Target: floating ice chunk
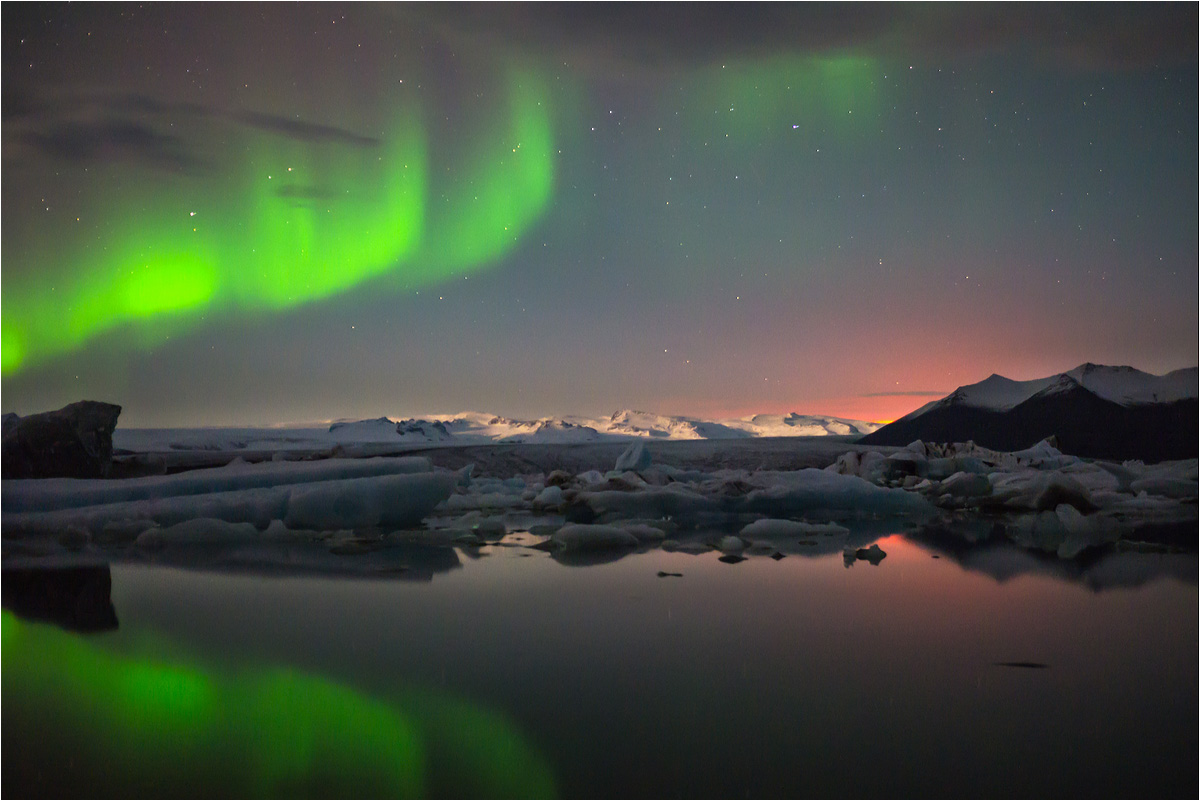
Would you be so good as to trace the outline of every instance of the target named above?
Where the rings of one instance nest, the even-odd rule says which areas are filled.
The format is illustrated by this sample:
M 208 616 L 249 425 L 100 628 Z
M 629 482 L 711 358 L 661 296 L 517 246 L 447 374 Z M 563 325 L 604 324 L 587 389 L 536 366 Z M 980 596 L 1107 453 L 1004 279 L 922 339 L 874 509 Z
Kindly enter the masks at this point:
M 301 485 L 291 490 L 284 522 L 290 528 L 314 529 L 388 527 L 397 528 L 416 525 L 440 503 L 452 494 L 457 478 L 451 473 L 410 474 Z
M 566 487 L 575 482 L 575 477 L 566 471 L 561 469 L 557 469 L 550 472 L 546 479 L 545 484 L 548 486 L 553 486 Z
M 1176 499 L 1197 499 L 1197 481 L 1167 476 L 1151 476 L 1130 482 L 1130 491 L 1134 493 L 1146 492 L 1151 495 L 1156 495 Z
M 851 451 L 842 454 L 837 458 L 833 464 L 826 468 L 831 472 L 835 472 L 844 475 L 858 475 L 860 470 L 860 457 L 858 452 Z
M 424 457 L 332 459 L 308 462 L 269 462 L 249 464 L 239 459 L 221 468 L 194 470 L 172 475 L 116 480 L 42 479 L 3 481 L 2 502 L 5 512 L 43 511 L 164 498 L 273 487 L 313 482 L 399 474 L 426 473 L 432 471 L 431 461 Z
M 683 553 L 691 555 L 697 555 L 711 552 L 709 546 L 703 543 L 690 541 L 682 542 L 671 539 L 667 539 L 662 542 L 660 547 L 663 551 Z
M 628 531 L 615 526 L 587 524 L 571 524 L 561 528 L 552 536 L 551 541 L 565 551 L 601 550 L 636 547 L 640 544 L 638 538 Z
M 941 485 L 941 491 L 955 497 L 970 498 L 990 495 L 992 491 L 991 483 L 986 475 L 976 473 L 958 472 L 947 478 Z
M 911 476 L 924 476 L 928 470 L 928 465 L 924 456 L 905 450 L 887 456 L 885 460 L 885 468 L 883 478 L 890 481 L 898 480 Z
M 1015 509 L 1042 511 L 1053 510 L 1061 503 L 1068 503 L 1086 514 L 1097 508 L 1090 491 L 1077 479 L 1058 470 L 1047 472 L 1029 469 L 1012 472 L 991 474 L 990 478 L 993 484 L 993 498 L 996 503 Z
M 746 542 L 739 537 L 731 535 L 723 536 L 716 544 L 716 548 L 726 554 L 740 554 L 746 549 Z
M 876 484 L 883 480 L 887 470 L 887 460 L 880 452 L 870 451 L 860 457 L 857 475 L 871 483 Z
M 959 471 L 957 461 L 954 457 L 940 457 L 927 460 L 926 475 L 930 480 L 939 481 L 945 479 Z
M 643 523 L 622 523 L 619 527 L 630 533 L 641 543 L 662 542 L 665 538 L 665 533 L 662 529 Z
M 720 507 L 716 501 L 695 492 L 680 484 L 676 483 L 661 487 L 649 486 L 643 490 L 632 492 L 614 490 L 580 491 L 574 501 L 584 504 L 597 516 L 604 516 L 609 519 L 694 517 L 699 514 L 719 511 Z
M 505 535 L 507 530 L 503 519 L 498 517 L 487 517 L 481 519 L 471 527 L 471 533 L 482 540 L 489 541 L 494 541 L 502 539 Z
M 556 507 L 560 505 L 564 502 L 562 486 L 557 485 L 551 485 L 546 487 L 534 498 L 532 502 L 535 507 Z
M 95 540 L 99 544 L 122 543 L 133 542 L 142 532 L 155 526 L 154 521 L 145 519 L 128 519 L 124 520 L 114 520 L 107 523 L 96 533 Z
M 137 546 L 152 549 L 170 546 L 185 545 L 226 546 L 253 542 L 258 539 L 258 533 L 254 526 L 248 523 L 230 523 L 223 520 L 208 518 L 195 518 L 168 527 L 147 529 L 137 537 Z
M 652 461 L 651 455 L 641 440 L 632 443 L 618 458 L 615 465 L 615 469 L 620 472 L 631 470 L 636 472 L 649 468 Z
M 740 532 L 740 537 L 755 539 L 784 539 L 816 535 L 849 535 L 849 530 L 832 522 L 825 524 L 817 524 L 788 520 L 767 518 L 755 521 L 744 527 Z
M 248 523 L 264 531 L 273 520 L 284 520 L 290 528 L 327 529 L 384 526 L 400 527 L 415 525 L 453 490 L 454 476 L 450 473 L 425 473 L 421 474 L 400 474 L 338 480 L 122 502 L 49 512 L 5 515 L 6 528 L 11 524 L 19 530 L 37 529 L 48 530 L 74 525 L 93 531 L 103 532 L 111 524 L 132 520 L 147 521 L 166 527 L 198 518 L 210 518 L 232 523 Z
M 576 476 L 577 479 L 584 484 L 601 484 L 605 481 L 605 477 L 597 470 L 589 470 Z
M 1096 509 L 1088 491 L 1078 480 L 1059 471 L 1055 471 L 1043 476 L 1040 490 L 1034 502 L 1034 508 L 1040 511 L 1053 509 L 1063 503 L 1069 504 L 1084 513 L 1092 511 Z
M 632 491 L 646 487 L 647 483 L 637 473 L 630 471 L 620 472 L 610 471 L 604 483 L 597 487 L 592 487 L 591 491 L 609 490 Z
M 475 464 L 473 462 L 468 464 L 456 471 L 457 481 L 457 486 L 466 488 L 470 485 Z
M 773 517 L 798 517 L 825 511 L 839 511 L 875 515 L 910 515 L 922 517 L 934 514 L 934 507 L 922 496 L 899 489 L 877 487 L 861 478 L 811 468 L 792 472 L 768 473 L 762 470 L 754 478 L 760 482 L 770 482 L 766 488 L 752 492 L 743 499 L 740 511 L 769 515 Z
M 445 500 L 444 507 L 447 511 L 456 512 L 485 509 L 505 509 L 523 506 L 523 501 L 519 496 L 501 492 L 487 493 L 467 492 L 469 493 L 451 495 Z

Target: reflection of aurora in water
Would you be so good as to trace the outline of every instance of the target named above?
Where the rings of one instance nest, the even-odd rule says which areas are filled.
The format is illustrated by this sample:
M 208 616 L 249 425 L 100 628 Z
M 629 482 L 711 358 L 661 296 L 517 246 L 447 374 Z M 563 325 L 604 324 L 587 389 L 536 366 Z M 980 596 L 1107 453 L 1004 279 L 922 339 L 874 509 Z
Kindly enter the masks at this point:
M 121 795 L 310 796 L 406 797 L 434 795 L 511 797 L 548 796 L 554 791 L 547 763 L 498 715 L 440 693 L 408 692 L 393 704 L 325 679 L 286 668 L 248 668 L 235 674 L 220 674 L 185 662 L 144 655 L 117 655 L 80 637 L 3 613 L 3 657 L 4 794 Z
M 106 219 L 107 231 L 94 243 L 39 241 L 5 257 L 35 262 L 43 268 L 4 283 L 3 371 L 6 375 L 79 348 L 101 334 L 130 324 L 146 344 L 156 344 L 211 309 L 278 310 L 326 298 L 390 273 L 407 286 L 422 286 L 467 270 L 484 268 L 512 248 L 542 213 L 553 192 L 555 173 L 550 92 L 537 73 L 513 68 L 505 75 L 499 101 L 491 111 L 495 123 L 444 164 L 433 164 L 422 109 L 413 102 L 397 110 L 378 147 L 347 148 L 337 143 L 299 142 L 249 129 L 235 133 L 243 142 L 237 162 L 223 176 L 173 177 L 124 189 L 118 208 L 109 197 L 93 198 L 94 212 Z

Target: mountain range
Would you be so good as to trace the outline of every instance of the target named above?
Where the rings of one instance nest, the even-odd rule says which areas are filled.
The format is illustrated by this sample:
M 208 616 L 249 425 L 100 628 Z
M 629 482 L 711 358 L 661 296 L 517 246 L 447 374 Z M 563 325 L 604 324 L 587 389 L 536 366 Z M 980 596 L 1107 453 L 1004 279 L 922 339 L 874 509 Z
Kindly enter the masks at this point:
M 636 438 L 672 439 L 723 439 L 796 436 L 859 435 L 875 431 L 880 424 L 828 416 L 796 414 L 776 415 L 763 414 L 746 417 L 711 420 L 693 417 L 664 415 L 625 408 L 601 419 L 573 416 L 524 420 L 468 411 L 451 415 L 442 414 L 396 421 L 386 417 L 373 420 L 334 423 L 330 428 L 331 436 L 369 439 L 441 442 L 523 442 L 564 443 Z
M 989 448 L 1007 451 L 1024 449 L 1052 435 L 1063 452 L 1091 458 L 1156 461 L 1197 457 L 1198 447 L 1197 367 L 1187 368 L 1156 376 L 1125 366 L 1106 366 L 1087 363 L 1066 372 L 1030 381 L 1016 381 L 994 374 L 981 382 L 960 387 L 948 396 L 928 404 L 860 439 L 861 444 L 904 445 L 916 439 L 939 442 L 972 441 Z

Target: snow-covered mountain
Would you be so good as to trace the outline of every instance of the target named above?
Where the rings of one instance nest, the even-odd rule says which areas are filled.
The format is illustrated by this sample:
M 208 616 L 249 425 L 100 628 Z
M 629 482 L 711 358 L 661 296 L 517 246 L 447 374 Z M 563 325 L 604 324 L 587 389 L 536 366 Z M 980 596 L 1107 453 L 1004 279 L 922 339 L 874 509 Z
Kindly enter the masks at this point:
M 1051 435 L 1058 437 L 1060 450 L 1077 455 L 1109 458 L 1157 460 L 1194 457 L 1197 452 L 1197 408 L 1198 370 L 1194 366 L 1158 376 L 1126 366 L 1108 366 L 1086 363 L 1066 372 L 1036 380 L 1016 381 L 994 374 L 981 382 L 961 387 L 946 397 L 925 405 L 862 439 L 863 444 L 902 445 L 917 439 L 932 441 L 972 441 L 999 450 L 1023 449 Z
M 899 419 L 904 420 L 914 419 L 933 409 L 948 406 L 961 406 L 998 411 L 1006 411 L 1042 392 L 1061 392 L 1078 385 L 1101 398 L 1123 406 L 1152 403 L 1168 403 L 1197 396 L 1197 367 L 1181 369 L 1159 376 L 1146 373 L 1127 366 L 1108 366 L 1085 363 L 1069 371 L 1044 378 L 1017 382 L 995 373 L 980 382 L 960 387 L 944 398 L 932 402 Z
M 875 431 L 879 424 L 833 417 L 791 414 L 711 420 L 682 416 L 670 416 L 626 409 L 601 418 L 573 416 L 521 420 L 484 413 L 435 414 L 397 420 L 386 417 L 364 420 L 340 420 L 322 428 L 309 427 L 174 429 L 117 429 L 114 435 L 115 448 L 134 451 L 176 450 L 309 449 L 334 445 L 395 443 L 400 444 L 569 443 L 629 440 L 640 438 L 673 439 L 725 439 L 763 437 L 854 435 Z

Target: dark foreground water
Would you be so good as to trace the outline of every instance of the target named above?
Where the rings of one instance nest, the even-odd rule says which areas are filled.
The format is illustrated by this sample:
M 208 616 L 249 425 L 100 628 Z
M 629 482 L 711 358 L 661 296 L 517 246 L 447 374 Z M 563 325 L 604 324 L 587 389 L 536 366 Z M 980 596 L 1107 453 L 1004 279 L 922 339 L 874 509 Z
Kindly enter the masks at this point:
M 501 544 L 469 550 L 412 550 L 409 570 L 369 580 L 197 572 L 141 565 L 111 566 L 111 599 L 120 625 L 113 631 L 78 635 L 5 615 L 3 650 L 3 791 L 5 795 L 518 795 L 698 797 L 825 796 L 1197 796 L 1198 602 L 1195 555 L 1128 553 L 1082 567 L 1006 549 L 944 551 L 894 535 L 878 540 L 887 556 L 878 566 L 833 555 L 721 562 L 716 552 L 693 555 L 652 550 L 600 564 L 565 566 L 512 534 Z

